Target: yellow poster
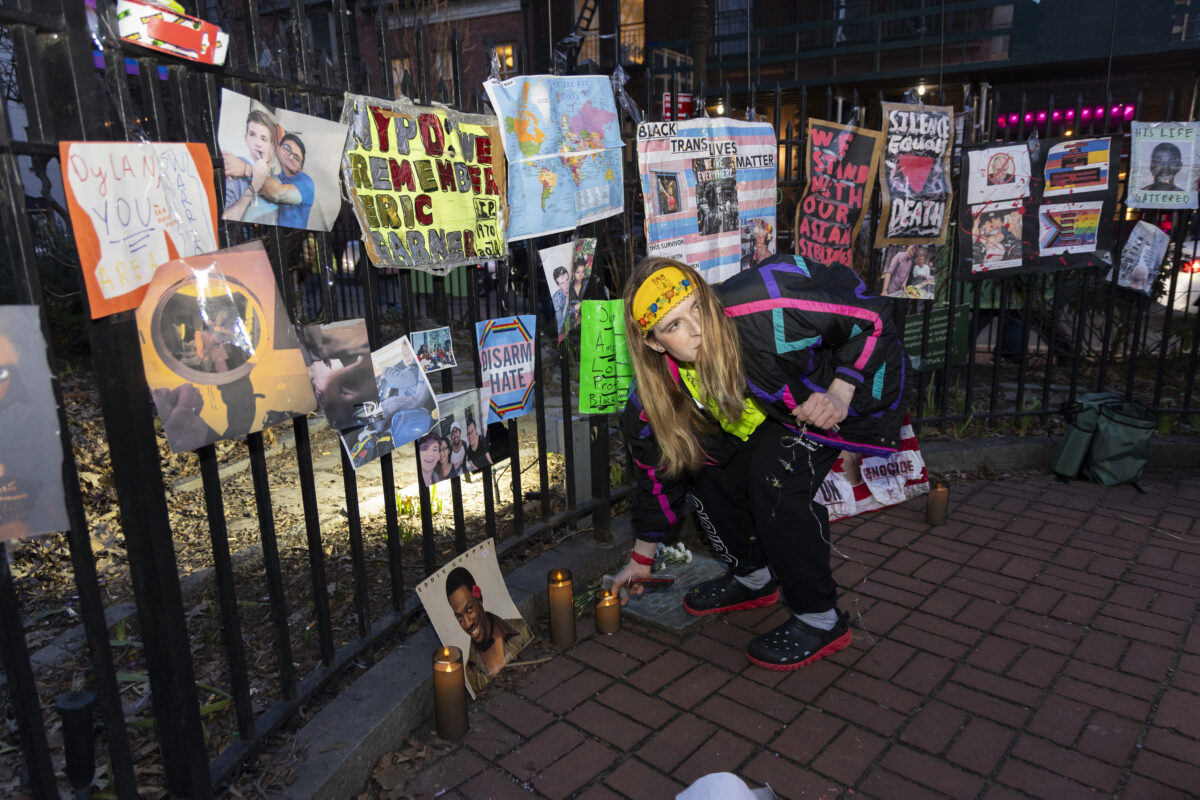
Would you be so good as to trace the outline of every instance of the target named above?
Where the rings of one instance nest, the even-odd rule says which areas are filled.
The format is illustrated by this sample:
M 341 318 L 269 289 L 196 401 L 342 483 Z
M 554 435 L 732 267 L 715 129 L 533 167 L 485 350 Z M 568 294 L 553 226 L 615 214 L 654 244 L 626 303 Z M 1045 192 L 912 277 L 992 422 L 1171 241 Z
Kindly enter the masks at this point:
M 494 117 L 465 114 L 446 108 L 418 106 L 405 98 L 389 101 L 346 93 L 343 122 L 351 126 L 342 167 L 371 262 L 376 266 L 416 268 L 442 275 L 456 267 L 504 257 L 506 251 L 505 233 L 507 210 L 502 187 L 506 186 L 504 154 Z

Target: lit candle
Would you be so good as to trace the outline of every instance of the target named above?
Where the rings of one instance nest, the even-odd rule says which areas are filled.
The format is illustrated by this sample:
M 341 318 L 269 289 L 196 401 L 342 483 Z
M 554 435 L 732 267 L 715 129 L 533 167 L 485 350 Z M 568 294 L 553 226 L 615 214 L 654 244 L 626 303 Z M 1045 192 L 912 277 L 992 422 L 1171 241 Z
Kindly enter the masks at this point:
M 452 741 L 462 738 L 468 727 L 467 704 L 467 692 L 465 683 L 462 652 L 458 647 L 451 646 L 435 649 L 433 660 L 434 702 L 437 735 L 445 740 Z
M 618 597 L 610 592 L 602 592 L 597 602 L 595 611 L 596 617 L 595 628 L 598 634 L 613 634 L 620 630 L 620 606 Z
M 941 525 L 946 523 L 948 512 L 948 488 L 943 482 L 934 485 L 930 491 L 927 503 L 927 509 L 926 520 L 929 525 Z
M 557 569 L 549 571 L 548 580 L 550 631 L 551 642 L 554 646 L 563 648 L 572 646 L 576 640 L 576 635 L 573 592 L 571 574 L 568 570 Z

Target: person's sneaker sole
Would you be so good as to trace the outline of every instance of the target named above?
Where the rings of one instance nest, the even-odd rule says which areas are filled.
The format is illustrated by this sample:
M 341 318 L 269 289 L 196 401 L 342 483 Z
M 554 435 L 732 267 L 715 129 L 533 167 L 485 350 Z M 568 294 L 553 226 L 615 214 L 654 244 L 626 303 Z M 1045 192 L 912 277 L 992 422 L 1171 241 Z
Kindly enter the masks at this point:
M 805 666 L 832 654 L 846 648 L 852 641 L 852 632 L 848 629 L 845 634 L 830 643 L 805 660 L 791 664 L 779 664 L 761 661 L 747 653 L 747 657 L 749 661 L 759 667 L 774 671 L 791 671 Z
M 733 605 L 702 610 L 696 610 L 688 605 L 686 595 L 683 600 L 683 606 L 688 615 L 699 616 L 743 610 L 749 610 L 773 605 L 777 603 L 779 598 L 779 590 L 777 587 L 774 593 Z

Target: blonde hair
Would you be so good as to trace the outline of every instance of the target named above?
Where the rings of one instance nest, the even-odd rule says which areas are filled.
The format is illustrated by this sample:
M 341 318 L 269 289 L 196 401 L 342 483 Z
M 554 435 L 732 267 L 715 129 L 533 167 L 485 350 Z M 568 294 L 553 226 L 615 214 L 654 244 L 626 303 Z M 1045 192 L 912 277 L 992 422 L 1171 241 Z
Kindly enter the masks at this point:
M 646 340 L 654 334 L 654 328 L 644 335 L 633 314 L 632 309 L 634 295 L 645 280 L 658 269 L 672 265 L 681 270 L 695 286 L 693 293 L 701 316 L 702 338 L 694 366 L 706 404 L 714 401 L 721 415 L 732 422 L 741 418 L 746 385 L 736 328 L 727 317 L 711 286 L 690 266 L 671 259 L 652 257 L 638 263 L 625 287 L 625 324 L 628 346 L 637 381 L 638 395 L 661 452 L 659 467 L 668 476 L 697 471 L 705 462 L 706 456 L 698 441 L 697 434 L 714 432 L 718 425 L 700 410 L 671 374 L 666 355 L 650 348 Z

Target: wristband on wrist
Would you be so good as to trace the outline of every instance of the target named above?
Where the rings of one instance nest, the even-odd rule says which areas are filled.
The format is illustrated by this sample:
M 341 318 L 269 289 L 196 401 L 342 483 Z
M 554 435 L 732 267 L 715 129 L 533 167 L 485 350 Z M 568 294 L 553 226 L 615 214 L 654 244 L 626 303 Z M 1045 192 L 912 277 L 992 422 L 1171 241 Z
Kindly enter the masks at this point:
M 636 551 L 631 551 L 630 558 L 633 561 L 638 564 L 646 566 L 652 566 L 654 562 L 653 557 L 649 557 L 641 554 Z

